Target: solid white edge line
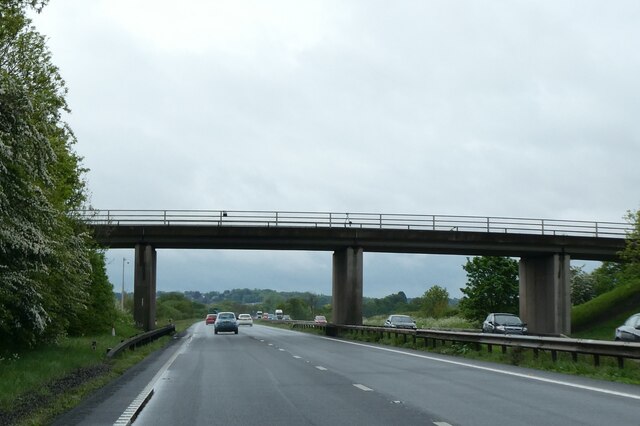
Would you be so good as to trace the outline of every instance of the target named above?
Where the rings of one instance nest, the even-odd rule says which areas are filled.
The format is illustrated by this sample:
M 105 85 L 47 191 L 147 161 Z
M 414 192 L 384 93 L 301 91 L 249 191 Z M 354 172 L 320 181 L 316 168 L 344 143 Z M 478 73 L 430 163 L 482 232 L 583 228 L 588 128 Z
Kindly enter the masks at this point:
M 494 368 L 475 365 L 457 361 L 447 360 L 415 353 L 417 354 L 392 349 L 368 345 L 360 343 L 342 340 L 321 336 L 316 336 L 320 338 L 335 342 L 370 348 L 424 359 L 481 370 L 506 375 L 542 382 L 560 385 L 590 391 L 633 399 L 640 400 L 640 395 L 631 394 L 627 393 L 609 390 L 585 385 L 581 385 L 562 381 L 509 371 L 501 370 Z
M 189 339 L 185 340 L 182 344 L 160 369 L 138 396 L 136 397 L 114 424 L 114 426 L 125 424 L 129 426 L 142 410 L 153 394 L 155 384 L 171 365 L 175 360 L 184 350 L 186 344 L 191 341 L 193 335 L 189 335 Z

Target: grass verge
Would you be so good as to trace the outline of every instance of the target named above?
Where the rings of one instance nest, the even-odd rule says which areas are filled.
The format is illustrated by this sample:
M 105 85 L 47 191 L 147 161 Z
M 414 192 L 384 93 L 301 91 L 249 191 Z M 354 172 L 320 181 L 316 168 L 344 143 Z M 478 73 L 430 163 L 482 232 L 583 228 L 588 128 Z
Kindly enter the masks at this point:
M 115 337 L 110 334 L 97 336 L 66 338 L 55 344 L 46 345 L 24 353 L 0 360 L 0 424 L 14 425 L 37 425 L 49 423 L 58 415 L 76 406 L 88 395 L 121 375 L 128 369 L 142 360 L 151 353 L 167 344 L 171 338 L 166 336 L 133 351 L 126 351 L 115 359 L 107 360 L 106 355 L 107 348 L 113 347 L 122 340 L 140 332 L 133 327 L 122 324 L 118 324 Z M 201 318 L 176 321 L 176 332 L 182 331 Z M 96 350 L 92 349 L 95 341 Z
M 361 334 L 352 332 L 343 334 L 339 337 L 360 341 L 388 345 L 440 354 L 457 356 L 462 358 L 506 364 L 547 371 L 550 371 L 630 384 L 640 384 L 640 363 L 634 360 L 625 360 L 624 368 L 619 368 L 616 360 L 610 357 L 600 357 L 600 366 L 595 366 L 591 356 L 579 355 L 578 360 L 574 362 L 570 354 L 558 352 L 555 363 L 549 352 L 539 351 L 537 357 L 533 351 L 519 348 L 509 348 L 503 353 L 500 347 L 493 346 L 493 351 L 489 352 L 487 345 L 481 345 L 478 351 L 474 345 L 448 342 L 443 344 L 440 340 L 434 348 L 430 339 L 428 346 L 423 339 L 417 339 L 415 348 L 412 339 L 408 338 L 406 342 L 402 336 L 393 336 L 389 337 L 385 334 L 381 339 L 378 334 Z

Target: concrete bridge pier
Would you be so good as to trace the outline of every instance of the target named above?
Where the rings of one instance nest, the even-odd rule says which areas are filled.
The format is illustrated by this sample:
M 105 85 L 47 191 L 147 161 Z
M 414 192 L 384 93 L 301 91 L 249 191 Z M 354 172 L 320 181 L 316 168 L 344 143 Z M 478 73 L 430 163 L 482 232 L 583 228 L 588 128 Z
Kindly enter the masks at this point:
M 156 306 L 156 272 L 157 258 L 155 248 L 150 245 L 136 244 L 135 249 L 134 303 L 134 319 L 137 324 L 143 327 L 146 332 L 155 328 Z
M 363 272 L 363 248 L 354 247 L 350 247 L 342 249 L 336 250 L 333 255 L 332 298 L 332 322 L 336 324 L 362 325 Z
M 571 330 L 570 265 L 570 256 L 566 254 L 554 254 L 549 256 L 523 257 L 520 261 L 519 268 L 520 284 L 519 289 L 520 317 L 527 325 L 529 332 L 533 334 L 539 333 L 544 334 L 570 334 Z

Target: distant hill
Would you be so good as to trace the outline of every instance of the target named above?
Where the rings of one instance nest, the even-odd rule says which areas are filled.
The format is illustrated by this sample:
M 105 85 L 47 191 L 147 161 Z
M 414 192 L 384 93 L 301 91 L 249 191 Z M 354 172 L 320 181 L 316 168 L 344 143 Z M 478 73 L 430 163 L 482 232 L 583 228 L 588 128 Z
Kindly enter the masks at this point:
M 221 302 L 229 301 L 247 305 L 259 304 L 264 303 L 270 299 L 287 300 L 293 298 L 300 298 L 304 300 L 309 300 L 314 299 L 315 305 L 323 305 L 331 303 L 331 296 L 315 294 L 308 292 L 284 292 L 268 289 L 252 289 L 245 288 L 241 289 L 224 290 L 223 292 L 213 291 L 203 293 L 199 291 L 185 291 L 184 296 L 193 301 L 206 304 L 213 304 Z M 163 292 L 158 292 L 159 297 Z

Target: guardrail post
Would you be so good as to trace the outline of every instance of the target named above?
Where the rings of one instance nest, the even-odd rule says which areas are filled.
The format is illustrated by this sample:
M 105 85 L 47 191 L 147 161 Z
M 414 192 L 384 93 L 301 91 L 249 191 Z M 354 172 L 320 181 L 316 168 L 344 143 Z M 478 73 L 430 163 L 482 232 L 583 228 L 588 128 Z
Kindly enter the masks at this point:
M 557 360 L 557 351 L 555 350 L 551 350 L 552 360 L 555 363 Z
M 624 368 L 624 358 L 622 357 L 617 357 L 618 365 L 618 366 L 620 369 Z
M 600 356 L 598 354 L 594 354 L 594 364 L 596 367 L 600 366 Z

